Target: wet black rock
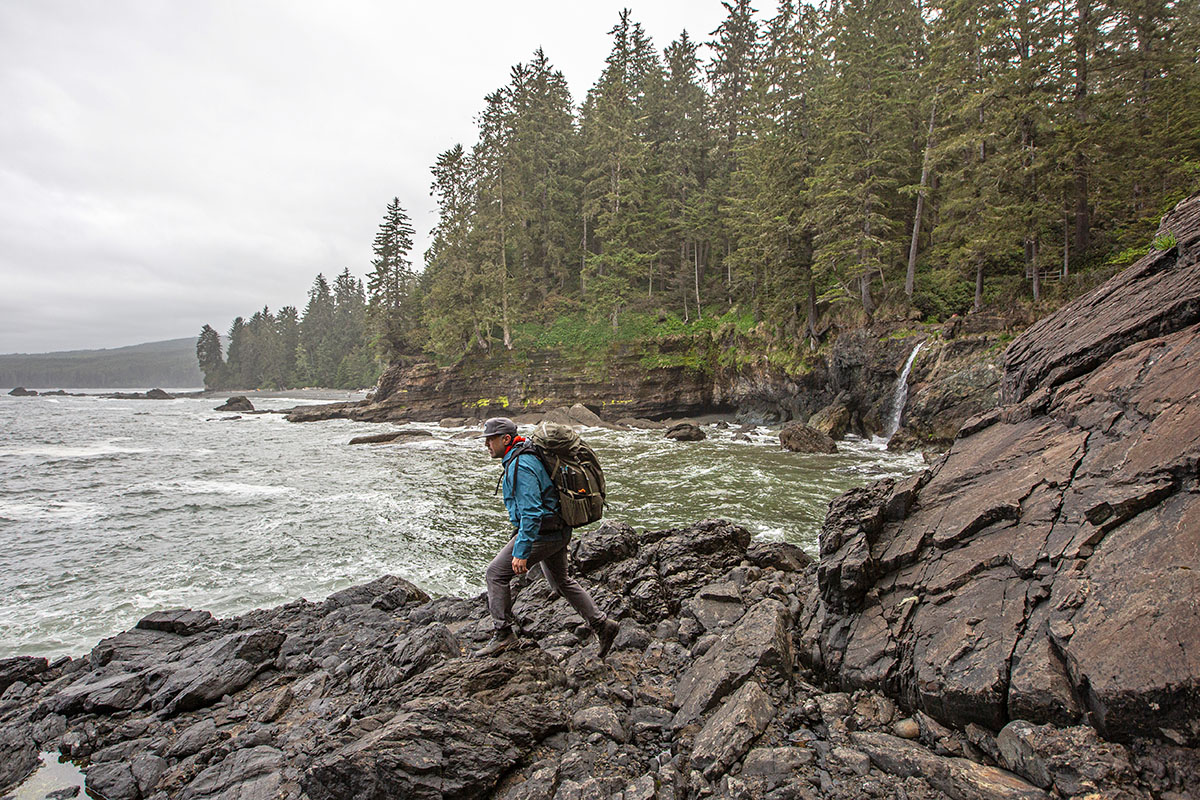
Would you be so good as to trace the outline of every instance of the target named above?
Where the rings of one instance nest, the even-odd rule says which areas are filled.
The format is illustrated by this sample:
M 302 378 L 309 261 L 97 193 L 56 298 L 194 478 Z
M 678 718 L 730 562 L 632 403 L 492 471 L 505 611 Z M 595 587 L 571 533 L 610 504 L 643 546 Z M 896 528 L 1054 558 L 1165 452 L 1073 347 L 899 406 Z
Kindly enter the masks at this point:
M 679 441 L 700 441 L 707 438 L 707 434 L 697 424 L 686 422 L 682 422 L 673 425 L 667 429 L 664 435 L 667 438 Z
M 350 440 L 348 444 L 379 444 L 419 439 L 432 437 L 432 433 L 426 430 L 416 429 L 407 429 L 377 434 L 372 434 L 354 437 Z
M 242 412 L 252 412 L 255 410 L 250 400 L 245 396 L 232 396 L 226 400 L 224 404 L 213 409 L 219 411 Z
M 1159 797 L 1181 789 L 1190 777 L 1186 748 L 1112 748 L 1090 729 L 1039 727 L 959 732 L 918 713 L 916 740 L 890 735 L 906 714 L 881 693 L 826 691 L 799 662 L 794 644 L 816 568 L 799 548 L 777 543 L 751 543 L 747 530 L 719 519 L 681 528 L 643 532 L 611 521 L 577 535 L 571 560 L 601 606 L 621 622 L 621 632 L 607 657 L 598 659 L 595 636 L 536 572 L 513 581 L 520 645 L 493 658 L 472 658 L 493 627 L 482 598 L 430 597 L 416 585 L 392 575 L 341 591 L 320 602 L 299 601 L 221 621 L 197 611 L 173 610 L 150 614 L 133 629 L 101 642 L 84 658 L 53 663 L 29 659 L 0 662 L 10 684 L 0 699 L 0 791 L 11 786 L 36 765 L 38 750 L 59 750 L 82 762 L 90 790 L 109 798 L 344 800 L 352 798 L 496 798 L 617 797 L 633 800 L 733 797 L 763 800 L 788 797 L 1022 800 L 1090 791 L 1137 798 L 1152 784 Z
M 780 432 L 779 436 L 782 447 L 790 451 L 804 453 L 833 453 L 837 451 L 836 445 L 832 438 L 818 430 L 801 423 L 788 423 Z

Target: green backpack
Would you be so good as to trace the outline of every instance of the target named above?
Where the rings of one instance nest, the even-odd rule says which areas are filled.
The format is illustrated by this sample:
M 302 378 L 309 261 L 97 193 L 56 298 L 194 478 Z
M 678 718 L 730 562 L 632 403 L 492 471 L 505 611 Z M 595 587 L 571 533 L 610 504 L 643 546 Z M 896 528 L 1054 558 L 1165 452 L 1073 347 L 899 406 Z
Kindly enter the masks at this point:
M 602 519 L 606 495 L 604 474 L 595 453 L 570 426 L 551 422 L 542 422 L 537 425 L 520 452 L 534 453 L 543 464 L 556 490 L 559 501 L 559 516 L 566 527 L 577 528 Z

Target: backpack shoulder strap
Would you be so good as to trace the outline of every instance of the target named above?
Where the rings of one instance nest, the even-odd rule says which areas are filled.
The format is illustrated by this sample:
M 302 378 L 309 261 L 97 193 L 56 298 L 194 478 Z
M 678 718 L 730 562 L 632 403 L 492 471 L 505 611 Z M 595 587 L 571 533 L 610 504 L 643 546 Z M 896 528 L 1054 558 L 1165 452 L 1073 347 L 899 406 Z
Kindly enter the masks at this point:
M 558 466 L 558 458 L 551 453 L 547 453 L 544 449 L 535 443 L 527 440 L 519 445 L 512 460 L 513 465 L 513 490 L 515 495 L 518 472 L 516 463 L 520 456 L 526 454 L 531 454 L 535 456 L 544 468 L 552 486 L 554 482 L 554 476 Z M 552 467 L 548 460 L 553 455 L 555 463 Z M 504 476 L 502 471 L 501 480 Z

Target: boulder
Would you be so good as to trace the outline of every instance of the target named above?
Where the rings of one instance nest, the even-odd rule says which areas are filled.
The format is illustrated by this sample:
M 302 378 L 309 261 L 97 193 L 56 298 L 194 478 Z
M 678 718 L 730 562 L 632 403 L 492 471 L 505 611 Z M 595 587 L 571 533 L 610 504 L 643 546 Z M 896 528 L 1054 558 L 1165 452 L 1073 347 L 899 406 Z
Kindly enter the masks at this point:
M 836 453 L 837 449 L 835 442 L 826 434 L 802 423 L 794 422 L 784 426 L 779 435 L 781 446 L 786 450 L 803 453 Z
M 322 404 L 296 406 L 284 412 L 286 421 L 295 422 L 302 422 L 323 421 L 333 419 L 352 419 L 353 412 L 363 405 L 363 401 L 353 401 Z
M 598 733 L 610 739 L 620 742 L 625 741 L 625 733 L 617 716 L 613 709 L 605 705 L 585 708 L 578 711 L 572 716 L 572 728 L 586 733 Z
M 665 438 L 672 439 L 678 441 L 700 441 L 707 438 L 707 434 L 698 426 L 692 423 L 685 422 L 675 424 L 668 428 L 664 434 Z
M 744 613 L 744 607 L 737 585 L 731 582 L 719 582 L 702 588 L 691 601 L 685 604 L 684 610 L 697 620 L 706 631 L 729 626 L 736 622 Z
M 353 605 L 366 605 L 375 606 L 382 603 L 387 605 L 384 610 L 392 610 L 409 603 L 418 604 L 428 602 L 430 597 L 425 591 L 405 579 L 392 575 L 385 575 L 370 582 L 346 588 L 328 596 L 323 604 L 326 608 L 335 609 Z
M 145 392 L 117 392 L 103 396 L 111 399 L 138 400 L 143 400 L 147 399 L 156 400 L 171 400 L 176 398 L 162 389 L 155 388 Z
M 41 678 L 49 668 L 49 663 L 46 658 L 26 656 L 17 656 L 0 659 L 0 696 L 11 685 L 19 681 L 26 683 L 36 681 L 40 682 Z
M 245 686 L 274 660 L 285 637 L 283 633 L 263 630 L 248 630 L 233 633 L 209 643 L 173 669 L 151 697 L 151 706 L 166 716 L 202 708 Z
M 831 403 L 812 415 L 806 425 L 832 439 L 843 439 L 850 428 L 852 419 L 850 410 L 846 403 L 844 393 Z
M 1149 797 L 1129 789 L 1134 782 L 1134 770 L 1129 753 L 1121 744 L 1100 741 L 1095 730 L 1089 727 L 1079 726 L 1062 729 L 1050 725 L 1036 726 L 1024 720 L 1013 720 L 1001 730 L 996 740 L 1000 762 L 1006 768 L 1044 789 L 1054 788 L 1064 797 L 1093 794 L 1108 797 Z
M 399 440 L 410 441 L 418 439 L 430 438 L 433 434 L 429 431 L 417 429 L 393 431 L 377 434 L 372 434 L 354 437 L 350 440 L 348 444 L 378 444 L 394 442 Z
M 724 772 L 747 752 L 751 744 L 766 728 L 775 713 L 775 708 L 768 695 L 756 681 L 748 681 L 711 717 L 697 736 L 692 748 L 691 761 L 693 767 L 700 770 L 711 779 Z
M 248 800 L 267 800 L 278 796 L 285 762 L 284 753 L 265 744 L 244 749 L 237 750 L 203 770 L 191 780 L 186 789 L 180 796 L 181 800 L 205 800 L 209 798 L 244 798 Z
M 16 387 L 8 393 L 10 396 L 19 397 L 26 397 L 37 396 L 38 392 L 35 390 L 29 390 L 23 387 Z
M 1200 571 L 1181 567 L 1200 560 L 1200 493 L 1195 474 L 1200 452 L 1200 275 L 1200 198 L 1193 198 L 1164 218 L 1161 230 L 1175 234 L 1178 244 L 1167 252 L 1153 252 L 1112 280 L 1038 323 L 1014 341 L 1005 357 L 1001 408 L 968 421 L 947 454 L 921 475 L 855 490 L 834 501 L 821 533 L 818 587 L 809 597 L 802 655 L 846 687 L 883 689 L 944 723 L 998 730 L 1013 718 L 1065 726 L 1087 721 L 1106 739 L 1124 742 L 1143 737 L 1192 746 L 1200 745 L 1200 631 L 1192 599 L 1200 595 Z
M 224 404 L 213 409 L 219 411 L 242 412 L 252 412 L 255 410 L 250 400 L 245 396 L 232 396 L 226 400 Z
M 153 612 L 142 618 L 135 627 L 139 629 L 170 632 L 182 636 L 190 636 L 215 626 L 217 622 L 210 612 L 201 610 L 181 609 L 174 609 Z
M 569 418 L 576 424 L 588 427 L 607 427 L 606 423 L 595 413 L 584 405 L 580 403 L 576 403 L 568 410 Z
M 855 747 L 867 755 L 873 765 L 882 771 L 900 777 L 919 777 L 956 800 L 1049 800 L 1049 795 L 1016 775 L 994 767 L 976 763 L 964 758 L 945 757 L 934 754 L 919 744 L 882 733 L 866 732 L 850 732 L 850 738 Z
M 39 765 L 39 749 L 27 727 L 20 725 L 0 725 L 0 790 L 10 787 L 30 774 Z
M 109 762 L 89 765 L 86 775 L 86 788 L 89 794 L 109 800 L 139 800 L 140 796 L 136 779 L 129 764 L 122 762 Z
M 678 710 L 673 721 L 674 726 L 681 727 L 694 721 L 740 685 L 760 668 L 766 679 L 779 678 L 790 674 L 792 653 L 791 639 L 789 634 L 790 620 L 788 609 L 776 600 L 768 598 L 761 601 L 746 613 L 719 643 L 704 654 L 681 676 L 674 690 L 674 702 Z

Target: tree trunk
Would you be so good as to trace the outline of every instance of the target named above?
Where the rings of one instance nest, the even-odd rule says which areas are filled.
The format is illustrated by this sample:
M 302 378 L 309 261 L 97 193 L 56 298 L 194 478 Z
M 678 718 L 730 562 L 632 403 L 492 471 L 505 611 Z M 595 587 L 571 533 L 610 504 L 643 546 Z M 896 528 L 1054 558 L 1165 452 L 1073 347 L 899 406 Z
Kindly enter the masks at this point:
M 702 308 L 700 292 L 700 261 L 699 257 L 700 247 L 699 242 L 693 242 L 694 284 L 697 315 L 698 320 L 702 318 Z
M 870 280 L 871 270 L 864 268 L 860 278 L 860 291 L 862 306 L 869 323 L 873 317 L 873 306 L 870 291 Z M 865 219 L 863 228 L 864 238 L 864 243 L 859 249 L 860 264 L 864 264 L 867 259 L 867 251 L 865 243 L 870 241 L 871 231 L 871 216 L 872 210 L 869 200 L 865 210 Z
M 932 104 L 923 161 L 921 180 L 918 192 L 905 282 L 905 294 L 911 300 L 914 291 L 916 263 L 918 250 L 918 245 L 929 175 L 930 152 L 932 147 L 932 140 L 935 124 L 936 114 L 937 94 L 936 91 Z
M 1040 273 L 1038 261 L 1038 244 L 1035 238 L 1030 243 L 1031 251 L 1032 255 L 1031 260 L 1033 272 L 1033 297 L 1035 302 L 1040 301 Z
M 1069 277 L 1070 234 L 1071 234 L 1069 219 L 1065 219 L 1064 224 L 1062 262 L 1062 277 L 1064 280 Z
M 815 285 L 813 279 L 810 266 L 808 273 L 808 282 L 806 320 L 806 326 L 807 332 L 810 342 L 810 350 L 815 351 L 818 345 L 818 338 L 816 328 L 816 320 L 817 314 Z
M 681 240 L 680 245 L 680 256 L 679 269 L 677 273 L 682 280 L 685 274 L 684 271 L 687 263 L 687 246 L 686 241 Z M 690 319 L 688 309 L 688 291 L 685 283 L 681 283 L 683 306 L 683 320 L 686 324 Z
M 1074 109 L 1080 137 L 1088 125 L 1087 103 L 1088 99 L 1088 61 L 1091 36 L 1091 0 L 1078 0 L 1078 21 L 1075 38 L 1076 82 L 1074 97 Z M 1080 149 L 1074 155 L 1074 176 L 1073 185 L 1075 201 L 1075 211 L 1074 250 L 1081 253 L 1087 249 L 1090 239 L 1090 219 L 1088 198 L 1089 188 L 1087 157 Z
M 586 279 L 585 275 L 587 248 L 587 213 L 582 214 L 583 230 L 581 242 L 580 294 L 582 298 L 586 298 Z
M 984 278 L 984 260 L 982 256 L 977 256 L 976 261 L 976 268 L 975 291 L 972 313 L 978 313 L 982 310 Z

